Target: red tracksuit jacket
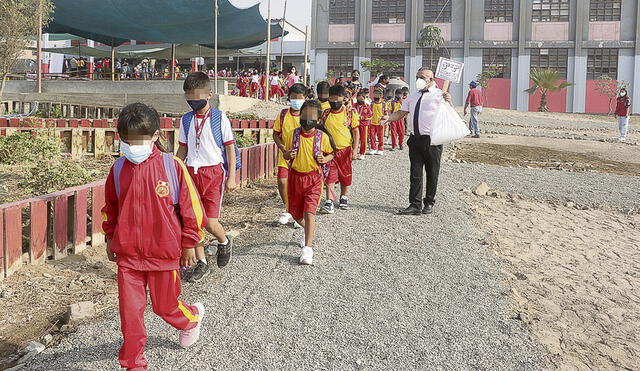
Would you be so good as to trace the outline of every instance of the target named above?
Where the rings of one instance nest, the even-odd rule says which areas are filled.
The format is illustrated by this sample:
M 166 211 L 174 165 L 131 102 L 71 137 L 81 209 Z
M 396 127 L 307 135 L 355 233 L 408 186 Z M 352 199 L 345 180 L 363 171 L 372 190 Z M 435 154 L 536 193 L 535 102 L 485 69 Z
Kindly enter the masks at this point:
M 125 161 L 120 173 L 120 197 L 116 193 L 113 166 L 105 184 L 105 196 L 106 206 L 102 209 L 103 221 L 103 230 L 107 239 L 111 241 L 111 251 L 116 254 L 118 265 L 141 271 L 165 271 L 179 269 L 179 262 L 183 248 L 191 248 L 204 239 L 204 228 L 206 221 L 197 191 L 183 162 L 179 159 L 174 157 L 180 189 L 179 202 L 179 216 L 167 191 L 168 179 L 163 166 L 162 153 L 155 147 L 150 157 L 138 165 Z

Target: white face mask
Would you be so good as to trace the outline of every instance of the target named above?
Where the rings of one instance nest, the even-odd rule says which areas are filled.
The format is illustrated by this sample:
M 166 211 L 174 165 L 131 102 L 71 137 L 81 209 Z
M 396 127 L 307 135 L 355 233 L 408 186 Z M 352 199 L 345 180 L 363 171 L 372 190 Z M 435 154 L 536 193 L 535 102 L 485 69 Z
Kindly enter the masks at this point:
M 151 155 L 152 151 L 152 141 L 146 141 L 141 145 L 130 145 L 123 141 L 120 141 L 120 150 L 129 161 L 135 164 L 138 164 L 144 161 Z
M 622 97 L 626 96 L 627 93 L 623 91 L 624 92 L 620 92 L 620 96 Z
M 426 90 L 425 89 L 429 87 L 428 86 L 429 84 L 424 79 L 420 78 L 419 77 L 416 81 L 416 87 L 418 91 Z

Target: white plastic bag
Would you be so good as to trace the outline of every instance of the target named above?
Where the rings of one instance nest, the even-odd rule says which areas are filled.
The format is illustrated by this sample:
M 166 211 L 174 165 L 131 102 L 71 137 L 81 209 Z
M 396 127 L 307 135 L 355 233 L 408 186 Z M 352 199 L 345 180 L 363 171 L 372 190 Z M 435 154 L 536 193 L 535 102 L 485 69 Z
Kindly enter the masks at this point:
M 470 132 L 465 123 L 451 105 L 447 101 L 440 104 L 434 118 L 430 133 L 431 141 L 431 145 L 434 146 L 448 143 L 464 137 L 470 134 Z

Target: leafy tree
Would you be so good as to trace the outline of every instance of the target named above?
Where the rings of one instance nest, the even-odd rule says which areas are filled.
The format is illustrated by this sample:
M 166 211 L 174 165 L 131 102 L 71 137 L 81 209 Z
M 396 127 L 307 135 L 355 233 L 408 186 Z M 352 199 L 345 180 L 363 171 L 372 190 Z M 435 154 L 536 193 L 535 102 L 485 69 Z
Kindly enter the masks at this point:
M 549 69 L 542 69 L 534 68 L 530 74 L 530 78 L 533 84 L 534 85 L 530 88 L 523 91 L 531 95 L 540 89 L 541 95 L 539 109 L 540 112 L 548 112 L 547 101 L 547 94 L 550 92 L 559 92 L 574 84 L 559 80 L 558 71 Z
M 51 0 L 0 0 L 0 97 L 1 99 L 8 75 L 15 66 L 20 56 L 38 32 L 39 24 L 39 11 L 42 15 L 42 26 L 46 26 L 51 19 L 51 15 L 53 11 L 53 6 Z
M 613 114 L 613 103 L 619 92 L 623 88 L 628 88 L 629 83 L 623 80 L 618 82 L 607 75 L 603 75 L 598 78 L 596 85 L 596 91 L 605 96 L 609 98 L 608 114 Z
M 436 26 L 432 25 L 427 25 L 422 29 L 420 33 L 420 37 L 418 40 L 418 46 L 425 48 L 431 48 L 435 50 L 439 50 L 444 43 L 444 39 L 442 36 L 442 32 L 440 28 Z M 430 65 L 433 66 L 433 52 L 430 59 Z
M 402 66 L 398 63 L 381 59 L 373 59 L 368 61 L 363 61 L 360 63 L 363 70 L 371 72 L 373 74 L 384 74 L 389 75 L 392 71 L 397 69 Z
M 328 69 L 325 74 L 326 81 L 330 80 L 333 77 L 334 71 L 330 69 Z
M 498 68 L 494 66 L 490 66 L 475 77 L 482 89 L 482 93 L 485 101 L 485 105 L 488 105 L 488 98 L 486 92 L 489 86 L 489 80 L 498 76 L 499 72 Z

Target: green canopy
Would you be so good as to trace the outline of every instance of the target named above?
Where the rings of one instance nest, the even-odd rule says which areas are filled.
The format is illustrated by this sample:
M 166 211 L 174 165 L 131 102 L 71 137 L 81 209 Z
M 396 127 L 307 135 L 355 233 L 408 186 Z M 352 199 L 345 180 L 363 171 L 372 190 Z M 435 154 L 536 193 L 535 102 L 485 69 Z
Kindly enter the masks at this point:
M 120 0 L 53 0 L 55 7 L 53 19 L 45 31 L 51 33 L 67 33 L 93 40 L 112 46 L 120 45 L 129 40 L 135 40 L 181 44 L 214 44 L 214 2 L 210 0 L 146 0 L 142 1 Z M 258 5 L 243 9 L 236 8 L 227 0 L 219 0 L 218 48 L 223 49 L 240 49 L 259 45 L 267 41 L 267 24 L 260 14 Z M 282 28 L 276 24 L 271 24 L 271 37 L 275 38 L 282 35 Z

